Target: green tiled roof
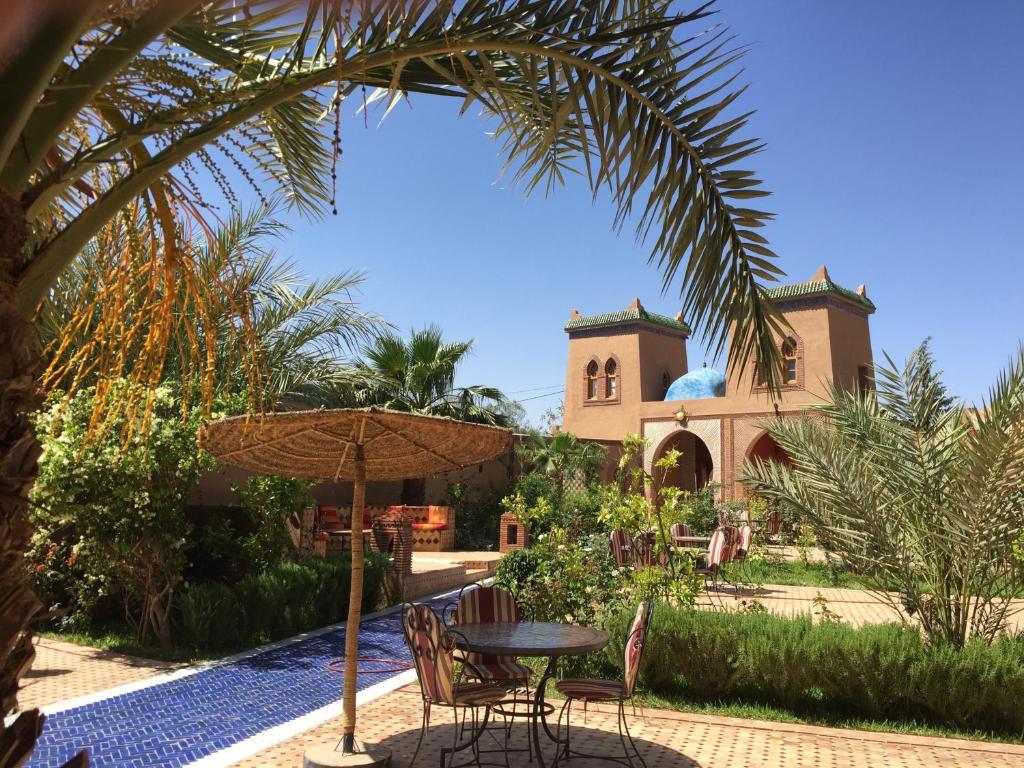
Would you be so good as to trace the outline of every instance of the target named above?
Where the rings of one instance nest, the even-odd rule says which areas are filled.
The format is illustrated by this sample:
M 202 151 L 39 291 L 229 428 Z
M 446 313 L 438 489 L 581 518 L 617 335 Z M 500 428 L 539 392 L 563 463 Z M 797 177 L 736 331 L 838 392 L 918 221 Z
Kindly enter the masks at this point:
M 865 296 L 837 284 L 830 279 L 813 280 L 792 284 L 773 286 L 764 289 L 764 293 L 773 301 L 780 301 L 812 297 L 824 295 L 833 295 L 858 305 L 872 312 L 876 309 L 872 301 Z
M 620 311 L 588 316 L 583 316 L 570 320 L 565 326 L 565 331 L 572 331 L 641 321 L 650 323 L 681 332 L 687 335 L 691 333 L 690 327 L 685 323 L 663 315 L 649 312 L 643 309 L 628 309 Z

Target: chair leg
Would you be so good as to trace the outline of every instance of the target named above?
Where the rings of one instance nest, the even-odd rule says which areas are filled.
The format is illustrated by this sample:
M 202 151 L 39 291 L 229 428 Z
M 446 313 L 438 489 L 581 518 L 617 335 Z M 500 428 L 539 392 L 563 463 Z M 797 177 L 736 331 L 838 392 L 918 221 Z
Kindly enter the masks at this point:
M 555 733 L 556 749 L 555 758 L 552 764 L 552 768 L 555 768 L 561 761 L 564 754 L 566 761 L 570 760 L 569 749 L 569 712 L 572 702 L 572 698 L 567 698 L 561 709 L 557 720 Z M 561 728 L 563 716 L 565 717 L 566 723 L 566 737 L 565 742 L 561 741 Z
M 409 768 L 410 768 L 414 765 L 421 747 L 424 736 L 429 727 L 430 713 L 430 702 L 425 700 L 422 722 L 420 732 L 414 752 L 409 764 Z
M 629 744 L 633 752 L 643 767 L 647 768 L 646 762 L 640 753 L 628 728 L 628 722 L 626 718 L 624 706 L 624 701 L 620 701 L 619 706 L 620 728 L 620 740 L 624 730 L 626 739 L 628 739 Z M 627 760 L 631 766 L 634 764 L 627 750 Z M 625 741 L 623 741 L 623 746 L 625 751 Z

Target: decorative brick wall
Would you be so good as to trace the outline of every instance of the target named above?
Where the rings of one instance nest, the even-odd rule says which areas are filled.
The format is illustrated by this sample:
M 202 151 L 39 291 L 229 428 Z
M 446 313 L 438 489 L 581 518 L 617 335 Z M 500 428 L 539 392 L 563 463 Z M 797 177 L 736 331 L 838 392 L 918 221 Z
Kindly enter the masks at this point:
M 412 522 L 410 517 L 400 510 L 393 510 L 385 513 L 374 520 L 370 542 L 370 551 L 392 554 L 394 571 L 397 577 L 400 589 L 404 596 L 404 584 L 412 572 Z
M 507 512 L 501 516 L 499 526 L 499 551 L 503 554 L 513 550 L 526 548 L 528 544 L 528 533 L 525 525 L 518 520 L 514 513 Z
M 302 510 L 301 521 L 298 538 L 298 550 L 300 557 L 307 557 L 315 553 L 314 530 L 317 511 L 316 506 L 308 506 Z

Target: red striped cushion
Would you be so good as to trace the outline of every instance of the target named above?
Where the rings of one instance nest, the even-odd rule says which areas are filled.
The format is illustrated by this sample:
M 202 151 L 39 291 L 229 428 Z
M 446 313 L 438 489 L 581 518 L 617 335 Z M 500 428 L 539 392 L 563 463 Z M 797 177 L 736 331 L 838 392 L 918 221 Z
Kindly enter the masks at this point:
M 641 656 L 647 633 L 647 622 L 648 616 L 646 603 L 640 603 L 634 617 L 626 643 L 624 665 L 625 680 L 624 687 L 627 695 L 631 695 L 636 683 Z
M 453 700 L 454 666 L 454 647 L 450 637 L 441 621 L 428 605 L 418 604 L 406 608 L 403 612 L 403 630 L 413 658 L 425 697 L 434 702 L 451 704 Z
M 678 537 L 688 537 L 692 536 L 691 530 L 688 525 L 681 523 L 676 523 L 671 526 L 670 534 L 673 538 Z
M 599 701 L 618 700 L 624 697 L 624 687 L 621 682 L 590 679 L 566 679 L 556 683 L 556 690 L 564 696 L 575 699 L 583 699 L 593 701 Z
M 629 561 L 632 545 L 627 532 L 623 529 L 617 529 L 610 534 L 610 547 L 613 558 L 617 565 L 624 565 Z
M 475 706 L 492 705 L 504 699 L 509 693 L 503 689 L 487 683 L 464 683 L 455 685 L 454 694 L 456 704 L 464 706 Z
M 529 680 L 533 673 L 529 667 L 515 662 L 499 662 L 495 663 L 465 664 L 464 669 L 467 676 L 484 681 L 500 681 L 504 682 Z
M 504 590 L 497 587 L 478 587 L 463 594 L 456 607 L 454 619 L 455 624 L 474 623 L 517 622 L 522 620 L 519 609 L 514 597 Z M 464 662 L 475 665 L 515 663 L 515 657 L 473 653 L 466 653 Z
M 448 527 L 447 523 L 429 523 L 413 523 L 411 528 L 415 531 L 437 531 L 446 530 Z
M 741 559 L 745 557 L 751 546 L 753 533 L 750 525 L 744 525 L 739 528 L 735 553 L 736 559 Z

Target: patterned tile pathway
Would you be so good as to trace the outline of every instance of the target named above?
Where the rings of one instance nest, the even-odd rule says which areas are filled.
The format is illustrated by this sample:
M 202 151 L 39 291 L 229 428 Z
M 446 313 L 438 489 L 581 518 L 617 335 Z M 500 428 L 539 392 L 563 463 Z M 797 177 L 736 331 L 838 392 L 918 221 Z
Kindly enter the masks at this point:
M 221 663 L 148 687 L 49 714 L 41 739 L 28 766 L 35 768 L 60 765 L 83 747 L 88 747 L 91 766 L 129 768 L 152 766 L 179 768 L 262 732 L 308 714 L 339 700 L 344 676 L 326 669 L 326 663 L 340 655 L 344 636 L 343 628 L 334 628 L 329 631 Z M 391 612 L 365 619 L 360 630 L 360 656 L 384 659 L 408 658 L 397 613 Z M 359 690 L 364 690 L 399 673 L 392 671 L 375 673 L 371 670 L 387 668 L 387 663 L 360 663 Z M 434 598 L 440 607 L 451 598 Z
M 643 717 L 630 716 L 630 728 L 649 768 L 890 768 L 1020 768 L 1024 763 L 1024 746 L 1020 745 L 840 729 L 648 709 Z M 408 686 L 359 708 L 359 738 L 388 746 L 393 752 L 392 768 L 407 768 L 417 742 L 422 709 L 418 687 Z M 300 768 L 306 748 L 338 738 L 337 721 L 316 727 L 236 764 L 238 768 Z M 582 717 L 573 720 L 573 742 L 592 753 L 611 755 L 622 754 L 614 715 L 605 707 L 592 705 L 585 724 Z M 441 747 L 452 744 L 451 712 L 438 707 L 432 717 L 432 725 L 416 763 L 417 768 L 436 767 Z M 564 768 L 607 768 L 608 762 L 575 758 Z M 523 752 L 510 754 L 510 768 L 535 768 Z M 525 730 L 520 723 L 513 727 L 512 747 L 525 747 Z M 554 755 L 549 744 L 545 754 Z

